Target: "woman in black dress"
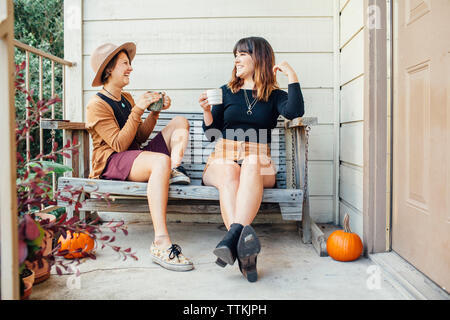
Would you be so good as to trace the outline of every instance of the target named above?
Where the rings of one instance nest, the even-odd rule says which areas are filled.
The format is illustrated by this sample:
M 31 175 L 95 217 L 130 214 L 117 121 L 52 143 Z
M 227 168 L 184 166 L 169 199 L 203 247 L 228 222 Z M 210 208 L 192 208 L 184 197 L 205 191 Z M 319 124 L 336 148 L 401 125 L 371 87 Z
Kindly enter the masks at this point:
M 271 139 L 271 130 L 276 127 L 279 114 L 288 119 L 304 116 L 303 96 L 296 73 L 286 61 L 276 64 L 273 49 L 265 39 L 258 37 L 250 37 L 239 40 L 234 47 L 235 64 L 230 82 L 222 87 L 223 103 L 212 107 L 208 102 L 206 92 L 200 95 L 199 103 L 203 110 L 203 128 L 209 140 L 217 140 L 214 152 L 209 157 L 203 173 L 203 184 L 216 187 L 219 191 L 222 217 L 228 232 L 215 248 L 214 253 L 217 257 L 216 263 L 220 266 L 233 265 L 237 257 L 241 272 L 251 283 L 257 280 L 256 260 L 261 247 L 255 232 L 251 225 L 260 207 L 264 188 L 274 188 L 276 181 L 276 168 L 271 159 L 270 145 Z M 288 92 L 279 89 L 276 78 L 277 70 L 288 77 Z

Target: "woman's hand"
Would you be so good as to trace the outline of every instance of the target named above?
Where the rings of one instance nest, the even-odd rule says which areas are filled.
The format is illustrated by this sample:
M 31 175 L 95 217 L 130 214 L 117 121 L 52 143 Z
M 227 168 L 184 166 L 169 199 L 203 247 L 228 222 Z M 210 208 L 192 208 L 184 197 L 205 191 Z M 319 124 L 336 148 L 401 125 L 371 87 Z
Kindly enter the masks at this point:
M 210 112 L 211 110 L 211 106 L 208 102 L 206 92 L 204 92 L 200 95 L 199 99 L 199 103 L 202 108 L 204 112 Z
M 169 96 L 164 92 L 162 93 L 164 98 L 163 101 L 163 110 L 164 110 L 168 109 L 171 105 L 171 100 Z
M 292 67 L 285 61 L 281 62 L 281 63 L 274 66 L 273 69 L 274 74 L 276 75 L 276 72 L 279 71 L 288 76 L 289 82 L 289 83 L 293 83 L 298 82 L 298 79 L 296 73 Z
M 143 110 L 147 109 L 150 104 L 155 102 L 159 100 L 160 99 L 162 95 L 156 92 L 146 92 L 139 97 L 137 102 L 136 105 L 139 108 Z

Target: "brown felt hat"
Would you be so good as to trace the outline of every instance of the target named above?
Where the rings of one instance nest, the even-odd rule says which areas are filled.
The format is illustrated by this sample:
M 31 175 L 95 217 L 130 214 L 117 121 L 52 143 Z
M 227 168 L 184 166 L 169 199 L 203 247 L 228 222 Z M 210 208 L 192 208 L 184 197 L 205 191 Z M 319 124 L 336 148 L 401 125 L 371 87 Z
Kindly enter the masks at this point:
M 136 52 L 136 47 L 135 43 L 131 42 L 127 42 L 119 46 L 110 43 L 106 43 L 96 48 L 91 57 L 91 66 L 95 74 L 92 84 L 93 87 L 102 85 L 101 78 L 103 71 L 112 58 L 119 52 L 122 50 L 127 50 L 130 59 L 130 63 L 134 59 Z

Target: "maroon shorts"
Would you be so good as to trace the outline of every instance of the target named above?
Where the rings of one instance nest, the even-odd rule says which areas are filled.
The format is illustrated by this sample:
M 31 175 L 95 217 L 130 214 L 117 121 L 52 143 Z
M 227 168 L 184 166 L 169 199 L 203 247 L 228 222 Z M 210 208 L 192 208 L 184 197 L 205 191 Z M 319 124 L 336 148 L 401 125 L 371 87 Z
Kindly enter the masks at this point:
M 108 158 L 107 163 L 100 177 L 101 179 L 112 180 L 127 180 L 128 176 L 130 172 L 134 161 L 139 154 L 144 151 L 148 151 L 162 153 L 168 155 L 170 158 L 170 153 L 161 132 L 159 132 L 148 144 L 148 145 L 138 150 L 129 150 L 121 152 L 115 152 Z

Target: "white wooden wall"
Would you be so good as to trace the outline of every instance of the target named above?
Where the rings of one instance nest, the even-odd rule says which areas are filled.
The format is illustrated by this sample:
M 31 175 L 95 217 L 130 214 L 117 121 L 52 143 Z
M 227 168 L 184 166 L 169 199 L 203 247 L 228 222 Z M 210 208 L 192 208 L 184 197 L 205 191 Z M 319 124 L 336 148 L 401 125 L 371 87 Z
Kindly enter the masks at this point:
M 74 72 L 75 85 L 82 82 L 81 89 L 75 89 L 66 97 L 70 101 L 72 95 L 82 96 L 83 106 L 98 89 L 90 86 L 93 76 L 90 64 L 90 55 L 97 46 L 106 42 L 118 44 L 133 40 L 137 45 L 137 55 L 132 65 L 134 69 L 128 89 L 136 97 L 146 90 L 165 90 L 173 100 L 171 111 L 201 111 L 197 101 L 200 93 L 206 89 L 219 87 L 229 81 L 233 65 L 232 49 L 236 41 L 245 36 L 261 36 L 267 39 L 275 49 L 277 62 L 285 60 L 291 64 L 298 74 L 305 98 L 306 116 L 317 116 L 320 124 L 312 128 L 309 169 L 312 216 L 316 222 L 333 222 L 335 213 L 334 199 L 335 195 L 334 183 L 336 174 L 334 157 L 336 145 L 334 132 L 336 103 L 334 96 L 334 55 L 333 18 L 335 0 L 244 0 L 215 1 L 207 0 L 182 1 L 131 0 L 127 1 L 113 0 L 104 1 L 80 0 L 65 0 L 66 19 L 70 10 L 72 24 L 66 27 L 66 49 L 75 44 L 66 54 L 71 55 L 71 61 L 81 60 L 82 69 Z M 79 104 L 74 96 L 74 103 L 67 115 L 84 118 L 83 108 L 73 111 Z M 278 79 L 282 88 L 287 90 L 287 78 L 280 75 Z M 82 38 L 82 51 L 77 44 Z
M 363 226 L 363 217 L 362 213 L 363 207 L 363 119 L 364 97 L 364 0 L 340 0 L 340 84 L 341 88 L 340 99 L 340 161 L 339 186 L 340 208 L 340 222 L 342 226 L 345 213 L 349 213 L 351 230 L 355 232 L 362 238 Z

